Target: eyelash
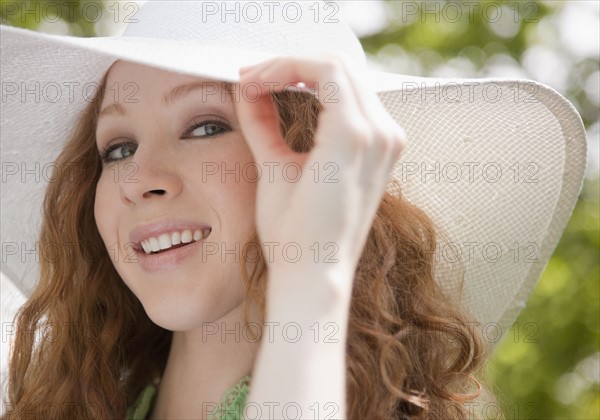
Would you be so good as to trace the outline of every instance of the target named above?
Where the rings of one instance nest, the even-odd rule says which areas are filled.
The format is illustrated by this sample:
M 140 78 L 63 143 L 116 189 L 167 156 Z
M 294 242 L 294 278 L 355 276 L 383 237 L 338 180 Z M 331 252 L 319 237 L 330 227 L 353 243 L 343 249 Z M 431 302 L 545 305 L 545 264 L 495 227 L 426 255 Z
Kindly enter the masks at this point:
M 224 122 L 219 120 L 205 120 L 192 124 L 184 133 L 182 138 L 188 135 L 196 129 L 206 125 L 217 125 L 225 130 L 217 134 L 201 136 L 199 137 L 214 137 L 225 133 L 226 132 L 231 130 L 230 126 Z M 123 142 L 110 145 L 99 151 L 100 156 L 102 163 L 108 163 L 120 160 L 121 159 L 112 159 L 108 156 L 115 150 L 121 147 L 128 146 L 135 146 L 137 149 L 137 144 L 130 142 Z

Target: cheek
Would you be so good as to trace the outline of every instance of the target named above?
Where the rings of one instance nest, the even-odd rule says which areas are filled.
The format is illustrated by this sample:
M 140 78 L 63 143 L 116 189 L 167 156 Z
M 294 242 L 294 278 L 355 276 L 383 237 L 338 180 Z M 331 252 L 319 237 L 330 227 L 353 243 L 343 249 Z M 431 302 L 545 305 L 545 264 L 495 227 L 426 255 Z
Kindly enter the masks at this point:
M 229 240 L 244 238 L 250 231 L 254 224 L 255 205 L 258 176 L 257 167 L 250 150 L 241 137 L 229 141 L 226 145 L 221 144 L 222 148 L 208 158 L 204 156 L 197 157 L 197 159 L 213 162 L 212 175 L 204 174 L 204 182 L 200 182 L 196 187 L 202 189 L 207 193 L 206 198 L 222 220 L 221 220 L 223 231 Z M 203 177 L 198 176 L 198 182 Z
M 235 221 L 236 231 L 240 234 L 237 236 L 241 239 L 245 239 L 254 225 L 255 219 L 255 185 L 247 182 L 242 182 L 235 185 L 235 189 L 227 185 L 224 187 L 229 189 L 232 193 L 229 197 L 229 201 L 234 204 L 230 206 L 230 213 L 231 219 Z
M 98 230 L 107 247 L 110 242 L 116 242 L 117 222 L 117 210 L 115 205 L 118 203 L 118 197 L 115 183 L 107 182 L 106 176 L 101 176 L 96 187 L 94 207 L 94 215 Z
M 240 175 L 237 180 L 234 176 L 227 175 L 224 183 L 221 184 L 227 210 L 229 216 L 234 221 L 238 232 L 245 235 L 254 224 L 255 214 L 255 207 L 257 183 L 257 176 L 256 167 L 251 159 L 245 155 L 241 155 L 236 161 L 232 157 L 227 164 L 228 168 L 235 167 L 236 162 L 240 162 L 239 169 Z

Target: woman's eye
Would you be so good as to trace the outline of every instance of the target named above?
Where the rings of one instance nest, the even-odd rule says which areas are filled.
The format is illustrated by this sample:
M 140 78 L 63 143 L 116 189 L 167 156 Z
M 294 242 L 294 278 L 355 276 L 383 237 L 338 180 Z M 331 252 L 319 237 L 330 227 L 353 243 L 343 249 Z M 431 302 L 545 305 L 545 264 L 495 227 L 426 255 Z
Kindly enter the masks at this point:
M 226 124 L 222 122 L 218 121 L 203 121 L 203 122 L 193 125 L 191 129 L 186 133 L 188 136 L 195 137 L 208 137 L 218 135 L 230 130 L 230 127 Z
M 137 145 L 130 143 L 122 143 L 108 146 L 101 154 L 101 160 L 104 162 L 110 162 L 120 160 L 132 156 L 137 148 Z

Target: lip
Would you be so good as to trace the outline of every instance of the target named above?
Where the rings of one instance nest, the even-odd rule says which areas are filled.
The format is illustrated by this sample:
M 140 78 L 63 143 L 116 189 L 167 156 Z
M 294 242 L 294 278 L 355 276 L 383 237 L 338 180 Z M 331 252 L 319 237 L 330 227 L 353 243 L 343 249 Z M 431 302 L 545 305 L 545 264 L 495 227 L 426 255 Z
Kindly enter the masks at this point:
M 198 252 L 203 245 L 204 239 L 194 242 L 182 247 L 165 251 L 158 254 L 147 254 L 142 250 L 135 250 L 137 261 L 140 265 L 143 271 L 149 272 L 153 272 L 173 269 L 180 265 L 184 260 Z
M 157 254 L 146 254 L 140 245 L 141 241 L 152 237 L 157 237 L 164 233 L 170 233 L 174 231 L 182 231 L 188 229 L 194 231 L 208 228 L 212 230 L 212 227 L 208 224 L 194 221 L 170 219 L 163 219 L 152 223 L 143 225 L 139 225 L 132 229 L 129 236 L 130 243 L 134 244 L 133 248 L 139 264 L 144 271 L 151 272 L 173 269 L 186 259 L 199 251 L 206 237 L 179 248 L 170 249 Z

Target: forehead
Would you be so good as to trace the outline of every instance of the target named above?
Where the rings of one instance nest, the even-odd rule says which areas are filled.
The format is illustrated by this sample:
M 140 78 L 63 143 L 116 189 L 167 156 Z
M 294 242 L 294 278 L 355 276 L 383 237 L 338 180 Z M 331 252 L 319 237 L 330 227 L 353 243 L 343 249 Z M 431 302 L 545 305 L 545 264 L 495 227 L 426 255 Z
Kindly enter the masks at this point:
M 229 102 L 228 95 L 223 95 L 226 91 L 231 90 L 231 84 L 210 79 L 177 73 L 128 61 L 118 60 L 111 67 L 108 72 L 101 108 L 107 105 L 115 103 L 137 103 L 143 100 L 150 100 L 154 103 L 160 103 L 168 105 L 193 90 L 205 90 L 206 102 L 213 102 L 214 97 Z
M 108 72 L 105 89 L 105 92 L 119 88 L 123 89 L 126 85 L 140 87 L 148 87 L 147 93 L 164 93 L 176 86 L 187 84 L 203 84 L 224 87 L 227 83 L 201 77 L 182 74 L 152 67 L 145 65 L 121 60 L 117 60 L 111 67 Z
M 144 80 L 162 79 L 166 81 L 171 80 L 177 80 L 181 81 L 190 80 L 196 80 L 195 76 L 186 75 L 165 70 L 137 63 L 122 60 L 118 60 L 113 63 L 108 72 L 107 82 L 127 79 Z

